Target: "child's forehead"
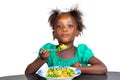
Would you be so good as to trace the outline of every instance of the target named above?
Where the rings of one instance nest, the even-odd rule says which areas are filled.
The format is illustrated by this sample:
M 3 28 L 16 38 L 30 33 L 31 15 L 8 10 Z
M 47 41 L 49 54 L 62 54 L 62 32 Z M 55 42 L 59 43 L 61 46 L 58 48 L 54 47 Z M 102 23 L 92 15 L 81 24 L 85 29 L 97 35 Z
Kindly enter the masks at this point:
M 62 19 L 70 18 L 73 19 L 75 18 L 71 16 L 71 15 L 67 13 L 64 13 L 60 14 L 57 18 L 57 20 Z
M 59 17 L 69 17 L 71 16 L 67 13 L 63 13 L 58 16 Z

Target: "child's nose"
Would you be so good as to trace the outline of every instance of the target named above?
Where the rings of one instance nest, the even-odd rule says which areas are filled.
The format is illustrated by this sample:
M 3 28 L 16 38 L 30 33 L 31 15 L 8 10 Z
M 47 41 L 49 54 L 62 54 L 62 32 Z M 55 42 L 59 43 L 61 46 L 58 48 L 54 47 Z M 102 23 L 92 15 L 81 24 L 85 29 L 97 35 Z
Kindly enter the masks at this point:
M 67 31 L 68 30 L 66 26 L 64 26 L 63 29 L 63 31 Z

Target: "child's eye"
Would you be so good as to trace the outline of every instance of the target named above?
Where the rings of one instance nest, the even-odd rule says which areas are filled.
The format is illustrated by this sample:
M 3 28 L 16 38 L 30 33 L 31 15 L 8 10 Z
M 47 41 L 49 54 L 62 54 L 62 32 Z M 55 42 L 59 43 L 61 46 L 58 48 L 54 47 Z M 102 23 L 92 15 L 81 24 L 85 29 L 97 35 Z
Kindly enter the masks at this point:
M 62 28 L 62 26 L 60 25 L 55 26 L 58 28 Z
M 68 25 L 68 28 L 72 28 L 74 26 L 72 25 Z

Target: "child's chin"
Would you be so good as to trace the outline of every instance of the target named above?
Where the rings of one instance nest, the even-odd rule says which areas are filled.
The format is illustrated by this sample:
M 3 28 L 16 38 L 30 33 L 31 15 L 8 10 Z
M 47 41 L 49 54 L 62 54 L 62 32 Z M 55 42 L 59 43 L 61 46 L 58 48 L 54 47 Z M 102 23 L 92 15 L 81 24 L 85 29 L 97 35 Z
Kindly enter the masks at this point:
M 66 43 L 70 42 L 70 40 L 66 39 L 61 42 Z

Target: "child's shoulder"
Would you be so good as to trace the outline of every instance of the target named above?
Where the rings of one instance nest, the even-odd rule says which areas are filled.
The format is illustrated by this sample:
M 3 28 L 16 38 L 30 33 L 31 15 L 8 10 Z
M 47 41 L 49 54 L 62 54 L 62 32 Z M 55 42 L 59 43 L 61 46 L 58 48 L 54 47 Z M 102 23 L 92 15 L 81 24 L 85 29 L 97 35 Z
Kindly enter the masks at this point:
M 79 50 L 83 50 L 90 49 L 87 44 L 81 43 L 82 44 L 78 44 L 77 49 Z
M 87 44 L 81 43 L 82 44 L 78 44 L 78 47 L 87 47 Z
M 81 52 L 87 55 L 91 55 L 92 57 L 93 54 L 92 49 L 91 51 L 91 47 L 90 49 L 86 44 L 79 44 L 77 48 L 77 52 Z

